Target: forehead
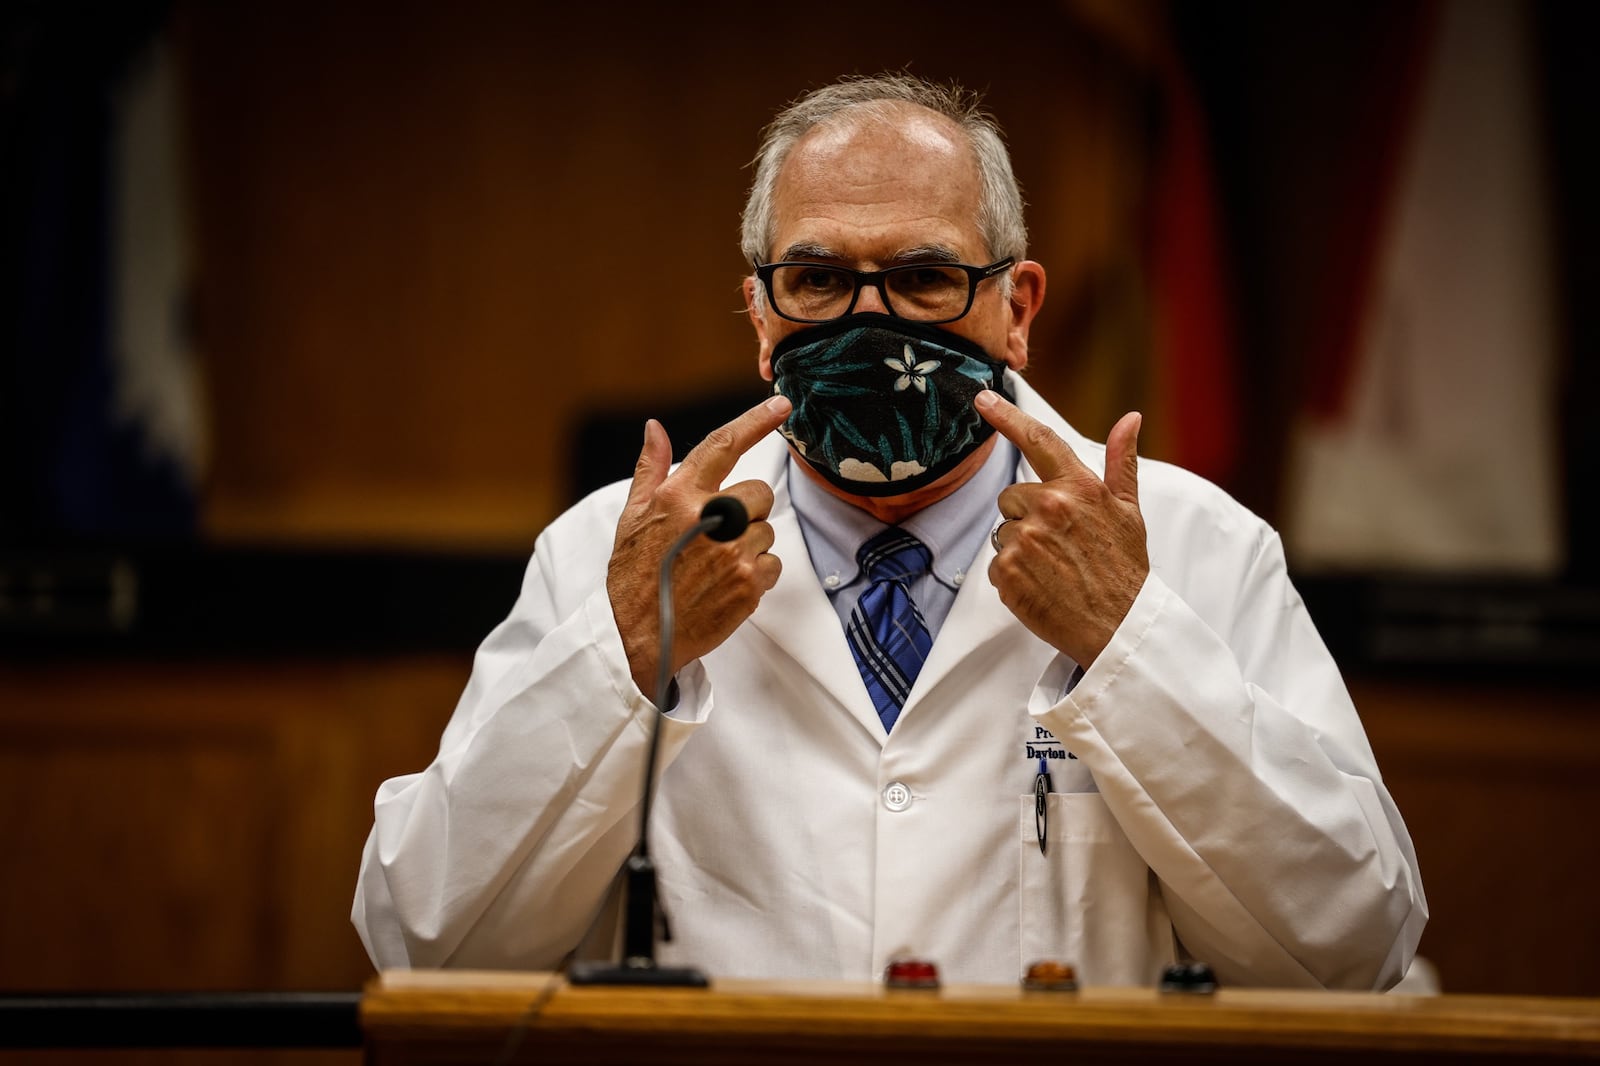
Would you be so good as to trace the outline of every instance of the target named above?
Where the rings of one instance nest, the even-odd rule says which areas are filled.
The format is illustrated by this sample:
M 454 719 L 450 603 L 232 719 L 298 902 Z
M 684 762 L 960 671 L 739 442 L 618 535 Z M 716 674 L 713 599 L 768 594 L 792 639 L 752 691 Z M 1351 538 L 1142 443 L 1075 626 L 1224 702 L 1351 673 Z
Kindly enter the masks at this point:
M 779 173 L 773 194 L 773 255 L 797 245 L 815 246 L 867 264 L 892 259 L 897 253 L 916 248 L 946 248 L 968 261 L 981 259 L 987 248 L 978 224 L 980 187 L 976 161 L 966 134 L 952 120 L 912 105 L 895 105 L 881 113 L 846 113 L 810 131 L 795 144 Z

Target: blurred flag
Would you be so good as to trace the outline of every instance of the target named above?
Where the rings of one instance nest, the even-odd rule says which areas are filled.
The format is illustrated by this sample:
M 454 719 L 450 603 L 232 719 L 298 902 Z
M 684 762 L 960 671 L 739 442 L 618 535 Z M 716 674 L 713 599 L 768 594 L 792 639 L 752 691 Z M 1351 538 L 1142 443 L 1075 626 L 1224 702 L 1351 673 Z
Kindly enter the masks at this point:
M 1239 451 L 1238 384 L 1227 254 L 1206 116 L 1191 77 L 1176 46 L 1165 3 L 1121 0 L 1067 0 L 1064 6 L 1123 72 L 1078 105 L 1088 114 L 1124 130 L 1120 135 L 1094 130 L 1079 148 L 1109 157 L 1100 164 L 1117 189 L 1100 201 L 1109 207 L 1110 222 L 1073 218 L 1071 224 L 1109 227 L 1107 238 L 1087 251 L 1082 293 L 1068 293 L 1069 316 L 1083 321 L 1073 338 L 1071 380 L 1053 400 L 1080 428 L 1107 427 L 1124 412 L 1138 407 L 1145 414 L 1140 453 L 1171 461 L 1222 483 L 1235 471 Z M 1083 189 L 1061 190 L 1063 202 L 1084 202 Z M 1078 246 L 1069 234 L 1056 236 L 1058 247 Z
M 205 458 L 202 404 L 186 316 L 190 263 L 182 172 L 178 82 L 161 5 L 132 4 L 90 24 L 46 11 L 26 36 L 28 46 L 16 66 L 8 180 L 15 192 L 9 253 L 20 283 L 15 328 L 5 370 L 8 473 L 0 532 L 24 539 L 148 537 L 192 534 Z
M 1293 440 L 1284 535 L 1295 564 L 1301 568 L 1549 573 L 1562 566 L 1554 389 L 1557 372 L 1554 267 L 1531 27 L 1524 6 L 1456 1 L 1437 5 L 1396 84 L 1415 89 L 1387 99 L 1392 128 L 1401 132 L 1387 182 L 1353 192 L 1349 203 L 1358 254 L 1331 264 L 1327 281 L 1334 313 L 1321 332 L 1313 389 Z M 1384 136 L 1370 147 L 1383 157 Z
M 192 266 L 183 168 L 179 86 L 172 48 L 162 35 L 138 55 L 112 98 L 112 209 L 110 223 L 111 321 L 109 356 L 113 369 L 110 417 L 114 433 L 125 436 L 136 481 L 149 487 L 144 499 L 125 501 L 134 509 L 120 518 L 137 525 L 192 528 L 207 453 L 198 365 L 192 343 L 189 315 Z M 138 513 L 145 506 L 165 509 L 167 513 Z
M 1227 481 L 1237 461 L 1239 426 L 1238 390 L 1225 249 L 1205 118 L 1190 78 L 1171 48 L 1166 48 L 1158 72 L 1165 119 L 1164 134 L 1155 156 L 1152 190 L 1149 268 L 1153 297 L 1153 350 L 1161 409 L 1167 413 L 1170 459 L 1214 481 Z

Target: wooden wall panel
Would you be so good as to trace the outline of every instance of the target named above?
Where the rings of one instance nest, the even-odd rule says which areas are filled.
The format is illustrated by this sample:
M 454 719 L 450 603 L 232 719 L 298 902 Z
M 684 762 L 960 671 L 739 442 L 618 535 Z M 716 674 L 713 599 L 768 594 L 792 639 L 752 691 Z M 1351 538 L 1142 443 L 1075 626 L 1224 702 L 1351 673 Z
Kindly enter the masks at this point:
M 167 990 L 356 989 L 372 969 L 348 919 L 360 850 L 371 823 L 371 800 L 383 778 L 424 768 L 468 672 L 465 656 L 437 656 L 403 660 L 209 664 L 69 663 L 0 667 L 0 796 L 9 814 L 0 824 L 0 852 L 8 856 L 0 890 L 0 990 Z
M 1125 348 L 1142 340 L 1115 335 L 1138 295 L 1105 291 L 1109 262 L 1128 282 L 1143 239 L 1140 209 L 1144 98 L 1130 59 L 1055 0 L 1032 0 L 1004 19 L 973 19 L 970 4 L 940 1 L 906 12 L 873 4 L 850 12 L 848 34 L 831 18 L 762 17 L 742 2 L 619 11 L 604 5 L 185 5 L 184 17 L 197 255 L 197 322 L 213 445 L 203 518 L 213 539 L 481 544 L 522 548 L 566 504 L 573 431 L 585 414 L 650 407 L 669 419 L 675 405 L 741 387 L 760 393 L 753 334 L 742 310 L 738 222 L 760 129 L 786 100 L 844 73 L 903 68 L 981 88 L 1008 131 L 1028 199 L 1037 251 L 1056 279 L 1036 331 L 1035 382 L 1102 435 L 1116 413 L 1085 402 L 1094 389 L 1068 387 L 1076 338 Z M 1144 452 L 1159 456 L 1155 417 L 1148 419 Z
M 1421 950 L 1438 966 L 1445 991 L 1600 995 L 1600 970 L 1594 966 L 1594 946 L 1600 943 L 1600 910 L 1593 906 L 1593 886 L 1600 882 L 1600 836 L 1591 824 L 1600 808 L 1600 696 L 1592 690 L 1537 685 L 1399 682 L 1357 679 L 1351 686 L 1385 778 L 1411 830 L 1431 911 Z
M 127 988 L 248 987 L 256 977 L 257 960 L 267 955 L 274 934 L 267 902 L 274 894 L 273 864 L 282 849 L 276 815 L 286 798 L 277 794 L 267 731 L 230 737 L 113 726 L 90 732 L 38 730 L 25 737 L 9 736 L 0 763 L 8 818 L 0 826 L 0 849 L 12 871 L 0 889 L 0 952 L 9 986 L 59 991 L 81 988 L 98 973 Z
M 0 667 L 0 851 L 7 859 L 0 883 L 0 989 L 353 989 L 372 971 L 347 918 L 358 859 L 370 823 L 372 797 L 382 779 L 425 767 L 469 669 L 464 656 L 278 663 L 68 663 Z M 1590 900 L 1600 874 L 1600 844 L 1589 823 L 1600 806 L 1600 734 L 1595 697 L 1583 690 L 1358 680 L 1352 686 L 1382 768 L 1415 839 L 1433 917 L 1422 945 L 1449 991 L 1600 995 L 1591 947 L 1600 941 L 1600 914 Z

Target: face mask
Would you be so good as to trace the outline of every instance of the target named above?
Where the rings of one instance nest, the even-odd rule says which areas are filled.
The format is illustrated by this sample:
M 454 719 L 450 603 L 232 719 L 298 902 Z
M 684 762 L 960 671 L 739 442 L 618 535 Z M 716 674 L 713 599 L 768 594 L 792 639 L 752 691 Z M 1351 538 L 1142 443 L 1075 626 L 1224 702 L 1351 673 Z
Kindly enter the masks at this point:
M 979 392 L 991 388 L 1011 399 L 1004 382 L 1004 366 L 973 341 L 938 328 L 877 313 L 859 313 L 789 335 L 773 349 L 774 390 L 790 399 L 794 408 L 781 430 L 801 456 L 831 483 L 853 495 L 888 497 L 914 491 L 943 477 L 974 452 L 994 431 L 978 414 L 971 403 Z

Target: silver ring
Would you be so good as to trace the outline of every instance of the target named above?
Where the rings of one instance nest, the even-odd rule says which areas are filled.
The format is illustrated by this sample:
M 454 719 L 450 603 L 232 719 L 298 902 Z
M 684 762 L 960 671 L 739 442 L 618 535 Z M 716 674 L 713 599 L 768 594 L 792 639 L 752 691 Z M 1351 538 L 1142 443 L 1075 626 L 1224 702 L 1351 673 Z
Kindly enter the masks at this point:
M 990 542 L 996 553 L 1000 552 L 1002 547 L 999 540 L 999 535 L 1000 529 L 1008 522 L 1014 519 L 1003 518 L 1001 522 L 992 529 L 990 538 Z

